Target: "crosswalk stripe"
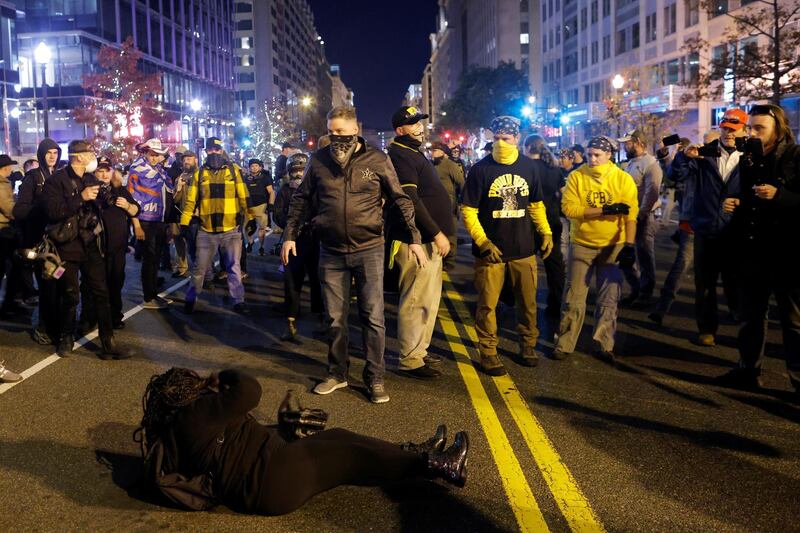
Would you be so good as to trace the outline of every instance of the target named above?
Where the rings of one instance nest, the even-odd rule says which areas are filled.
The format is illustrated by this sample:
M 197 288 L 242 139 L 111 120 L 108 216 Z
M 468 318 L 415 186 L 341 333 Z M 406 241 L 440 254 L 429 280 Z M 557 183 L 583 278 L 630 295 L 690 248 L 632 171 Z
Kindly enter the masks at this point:
M 446 307 L 442 305 L 439 312 L 439 320 L 451 350 L 455 357 L 457 365 L 487 440 L 511 507 L 514 513 L 521 531 L 526 532 L 545 532 L 549 529 L 508 438 L 480 379 L 469 357 L 467 349 L 461 341 L 459 333 Z
M 545 480 L 571 530 L 575 532 L 605 532 L 604 527 L 594 512 L 588 500 L 579 487 L 576 481 L 547 436 L 541 424 L 535 416 L 510 376 L 506 375 L 492 378 L 499 392 L 517 425 Z M 471 341 L 477 346 L 478 340 L 471 316 L 461 295 L 454 286 L 448 275 L 444 273 L 444 296 L 451 302 Z

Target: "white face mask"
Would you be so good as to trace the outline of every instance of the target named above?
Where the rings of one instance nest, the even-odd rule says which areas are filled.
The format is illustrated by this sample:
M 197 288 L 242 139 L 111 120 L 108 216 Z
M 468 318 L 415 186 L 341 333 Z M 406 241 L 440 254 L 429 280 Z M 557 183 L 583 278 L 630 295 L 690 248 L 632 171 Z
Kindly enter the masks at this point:
M 96 170 L 98 162 L 96 157 L 93 157 L 91 161 L 86 165 L 85 170 L 85 171 L 89 173 L 93 173 Z

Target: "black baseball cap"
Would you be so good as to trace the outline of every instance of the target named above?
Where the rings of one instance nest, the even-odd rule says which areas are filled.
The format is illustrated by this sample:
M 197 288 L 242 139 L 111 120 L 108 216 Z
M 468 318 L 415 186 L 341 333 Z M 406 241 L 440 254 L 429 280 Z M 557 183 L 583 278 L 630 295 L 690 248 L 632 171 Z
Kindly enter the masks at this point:
M 207 137 L 205 144 L 205 150 L 213 149 L 224 150 L 223 142 L 217 137 Z
M 98 158 L 97 169 L 104 168 L 109 170 L 113 169 L 113 165 L 111 159 L 106 156 L 102 156 Z
M 9 155 L 5 154 L 1 154 L 0 157 L 0 168 L 4 167 L 18 164 L 18 162 L 12 159 Z
M 415 124 L 421 120 L 429 117 L 429 115 L 420 112 L 416 107 L 410 106 L 403 106 L 394 113 L 392 117 L 392 124 L 393 128 L 397 128 L 401 126 Z
M 257 158 L 253 158 L 248 161 L 248 166 L 255 164 L 256 164 L 263 168 L 264 166 L 264 164 L 262 160 Z

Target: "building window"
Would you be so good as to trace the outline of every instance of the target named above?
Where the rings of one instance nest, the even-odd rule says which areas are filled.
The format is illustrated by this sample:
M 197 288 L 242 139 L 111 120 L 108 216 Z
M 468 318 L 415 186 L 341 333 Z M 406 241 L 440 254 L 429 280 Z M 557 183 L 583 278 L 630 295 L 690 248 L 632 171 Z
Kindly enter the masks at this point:
M 529 8 L 529 4 L 528 0 L 520 0 L 520 11 L 523 12 L 528 12 Z
M 699 23 L 699 4 L 700 0 L 685 0 L 684 4 L 685 8 L 685 27 L 690 27 L 695 25 Z
M 666 66 L 666 83 L 674 85 L 679 83 L 679 74 L 680 70 L 679 65 L 679 60 L 677 59 L 667 61 Z
M 252 30 L 253 28 L 253 23 L 251 19 L 245 19 L 243 20 L 239 20 L 236 26 L 238 31 L 239 30 Z
M 581 11 L 581 30 L 585 30 L 587 28 L 588 22 L 588 17 L 587 8 L 583 7 Z
M 597 22 L 598 20 L 598 0 L 593 0 L 591 4 L 591 23 L 593 24 Z
M 560 11 L 560 0 L 555 0 L 555 11 L 558 12 Z
M 699 75 L 699 53 L 691 53 L 687 58 L 687 81 L 690 83 L 694 83 L 698 81 Z
M 529 34 L 527 33 L 523 33 L 521 34 L 520 35 L 520 44 L 528 44 L 529 42 Z
M 651 14 L 646 16 L 646 26 L 645 39 L 647 43 L 652 42 L 656 40 L 657 32 L 657 13 L 655 12 Z
M 664 30 L 665 36 L 674 34 L 676 31 L 676 4 L 672 4 L 664 7 Z
M 611 0 L 603 0 L 602 8 L 602 12 L 603 18 L 610 16 L 611 12 Z
M 566 41 L 573 37 L 577 35 L 578 31 L 577 25 L 578 21 L 577 16 L 576 16 L 567 20 L 564 25 L 564 41 Z
M 252 4 L 247 3 L 243 2 L 237 2 L 235 6 L 235 11 L 238 13 L 248 13 L 252 12 Z
M 548 4 L 544 3 L 542 5 L 542 20 L 545 21 L 547 20 L 547 5 Z
M 548 69 L 549 68 L 545 67 L 543 69 L 543 80 L 546 84 L 548 81 Z
M 553 6 L 553 0 L 548 0 L 548 16 L 551 17 L 552 17 L 554 13 Z
M 584 45 L 581 49 L 581 68 L 585 69 L 588 65 L 588 48 Z
M 551 48 L 552 49 L 554 45 L 554 33 L 552 29 L 551 29 L 549 33 L 549 48 Z
M 543 52 L 546 52 L 548 50 L 547 45 L 547 37 L 548 36 L 544 35 L 542 37 L 542 46 Z
M 254 83 L 255 81 L 255 74 L 253 73 L 239 73 L 238 76 L 238 82 L 241 83 Z
M 607 35 L 603 37 L 603 60 L 609 59 L 611 56 L 611 35 Z
M 520 45 L 520 53 L 523 55 L 528 55 L 529 53 L 529 46 L 531 46 L 527 43 L 525 43 Z M 523 71 L 525 70 L 524 68 Z
M 728 13 L 728 0 L 711 0 L 709 7 L 709 17 L 714 17 L 722 15 Z
M 241 57 L 241 66 L 252 66 L 253 64 L 253 60 L 252 56 L 248 55 L 245 55 Z
M 252 47 L 252 38 L 250 37 L 245 37 L 241 38 L 241 48 L 244 49 L 251 49 Z
M 555 39 L 555 43 L 556 45 L 560 45 L 561 39 L 561 28 L 560 26 L 556 28 Z
M 631 33 L 631 49 L 635 49 L 639 48 L 640 44 L 640 24 L 637 22 L 632 25 Z
M 593 41 L 591 45 L 591 62 L 593 65 L 597 63 L 599 59 L 599 45 L 598 41 Z
M 616 49 L 616 55 L 619 55 L 623 53 L 627 50 L 626 37 L 627 29 L 622 29 L 617 32 Z

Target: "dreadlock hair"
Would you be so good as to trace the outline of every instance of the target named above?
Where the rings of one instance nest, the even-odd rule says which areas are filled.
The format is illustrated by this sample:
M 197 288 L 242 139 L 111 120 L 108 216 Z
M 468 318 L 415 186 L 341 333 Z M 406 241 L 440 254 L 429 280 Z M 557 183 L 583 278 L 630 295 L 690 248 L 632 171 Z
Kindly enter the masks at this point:
M 550 168 L 558 168 L 559 164 L 555 157 L 547 146 L 546 140 L 541 135 L 531 134 L 524 141 L 524 146 L 529 155 L 538 155 Z
M 211 391 L 209 387 L 209 380 L 202 378 L 194 371 L 184 368 L 173 367 L 164 373 L 152 376 L 147 386 L 142 399 L 143 417 L 139 427 L 134 431 L 133 440 L 141 445 L 143 457 L 160 435 L 172 422 L 177 411 L 193 402 L 202 395 Z

